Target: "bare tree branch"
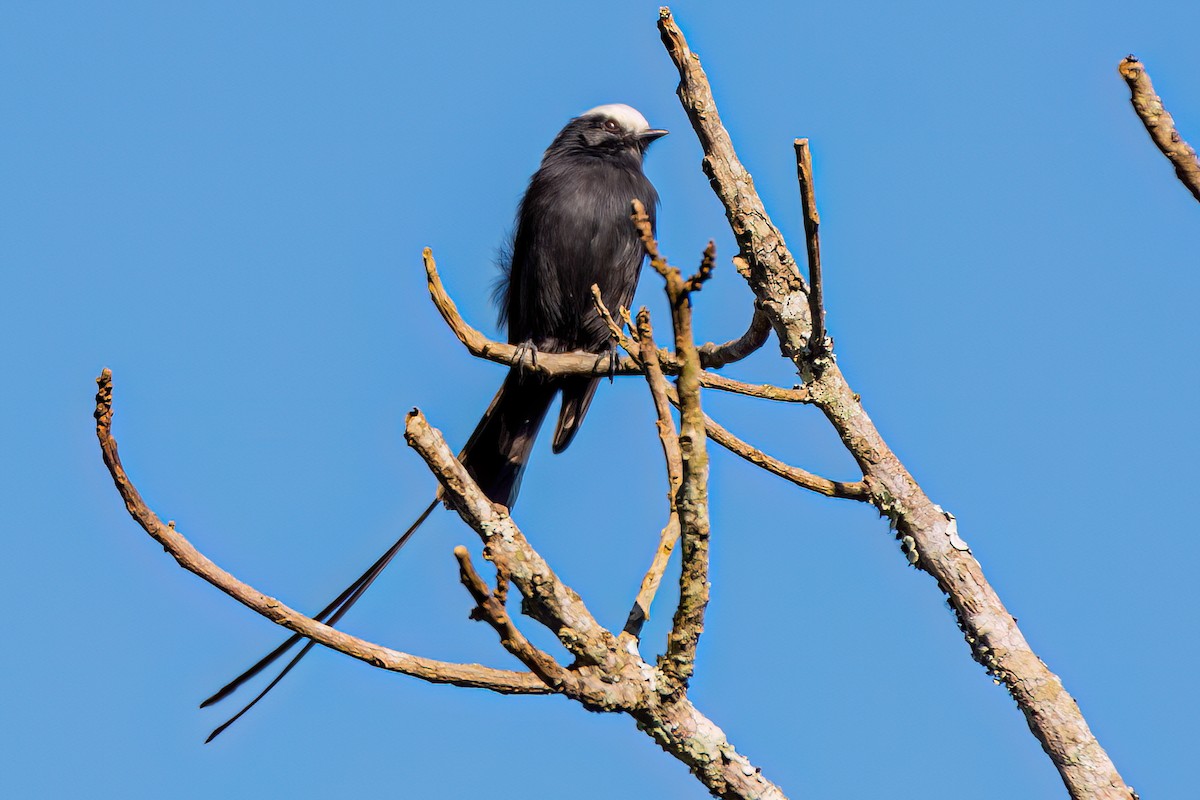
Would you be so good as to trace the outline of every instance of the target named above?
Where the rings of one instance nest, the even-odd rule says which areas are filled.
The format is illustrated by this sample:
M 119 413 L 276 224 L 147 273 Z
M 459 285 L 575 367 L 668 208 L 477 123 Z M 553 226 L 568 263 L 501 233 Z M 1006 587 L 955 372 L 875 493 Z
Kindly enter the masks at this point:
M 1122 60 L 1118 70 L 1130 89 L 1132 105 L 1155 144 L 1171 162 L 1179 179 L 1198 201 L 1200 201 L 1200 162 L 1195 151 L 1176 130 L 1174 120 L 1155 91 L 1143 64 L 1135 56 L 1131 55 Z
M 551 690 L 534 674 L 495 669 L 475 664 L 458 664 L 409 655 L 364 640 L 318 622 L 290 608 L 278 600 L 262 593 L 223 570 L 198 551 L 175 528 L 173 522 L 165 524 L 145 503 L 129 478 L 120 460 L 116 441 L 111 432 L 112 414 L 112 373 L 105 368 L 97 380 L 98 388 L 95 413 L 97 434 L 105 463 L 130 515 L 153 538 L 184 568 L 264 617 L 320 644 L 380 668 L 409 675 L 429 682 L 488 689 L 502 694 L 548 694 Z
M 729 742 L 723 730 L 705 716 L 685 697 L 662 702 L 652 694 L 647 709 L 630 712 L 637 723 L 663 750 L 686 764 L 701 783 L 716 797 L 726 800 L 787 800 L 781 788 L 771 782 Z
M 436 307 L 454 334 L 472 355 L 501 364 L 512 365 L 520 356 L 520 348 L 515 345 L 491 340 L 464 320 L 442 284 L 430 249 L 425 247 L 424 256 L 429 291 Z M 600 376 L 641 374 L 641 367 L 635 359 L 628 356 L 619 359 L 614 367 L 608 355 L 578 351 L 569 353 L 538 353 L 536 363 L 526 363 L 524 367 L 531 372 L 551 377 L 574 375 L 595 375 Z M 810 402 L 805 390 L 744 383 L 709 372 L 702 372 L 700 378 L 703 387 L 784 402 Z M 715 366 L 724 366 L 748 355 L 755 349 L 749 345 L 759 337 L 753 324 L 752 330 L 739 339 L 720 346 L 709 345 L 708 356 Z M 660 361 L 666 374 L 677 374 L 680 367 L 675 356 L 664 350 L 660 350 Z
M 650 566 L 644 576 L 622 632 L 622 636 L 627 636 L 636 641 L 640 638 L 643 625 L 650 617 L 650 610 L 675 547 L 678 542 L 680 531 L 679 518 L 676 510 L 669 513 L 667 525 L 660 531 L 659 542 Z
M 784 352 L 805 376 L 814 402 L 828 418 L 863 471 L 873 504 L 894 523 L 909 561 L 935 578 L 954 610 L 975 659 L 1008 688 L 1074 799 L 1136 798 L 1090 730 L 1079 709 L 1058 678 L 1032 650 L 958 534 L 954 519 L 929 499 L 881 437 L 832 359 L 810 360 L 806 346 L 813 330 L 806 288 L 777 228 L 771 223 L 747 173 L 738 160 L 727 132 L 722 126 L 707 78 L 667 8 L 660 11 L 659 29 L 668 52 L 680 74 L 679 96 L 705 153 L 705 169 L 715 193 L 722 202 L 748 267 L 744 274 L 772 322 Z
M 703 253 L 697 272 L 687 279 L 684 284 L 684 291 L 688 296 L 692 293 L 701 291 L 704 284 L 710 279 L 715 268 L 716 251 L 714 242 L 710 240 Z M 699 356 L 699 348 L 697 348 L 697 356 Z
M 644 374 L 644 369 L 641 359 L 640 348 L 636 341 L 624 332 L 623 324 L 631 325 L 628 309 L 619 308 L 618 312 L 622 318 L 621 322 L 616 321 L 605 303 L 600 289 L 597 284 L 592 284 L 591 289 L 594 307 L 597 313 L 607 326 L 614 341 L 627 352 L 637 368 L 639 374 Z
M 653 402 L 657 415 L 657 427 L 662 445 L 668 473 L 671 499 L 674 507 L 674 495 L 683 481 L 683 461 L 678 434 L 671 414 L 670 389 L 662 370 L 649 313 L 644 307 L 638 312 L 636 328 L 638 344 Z

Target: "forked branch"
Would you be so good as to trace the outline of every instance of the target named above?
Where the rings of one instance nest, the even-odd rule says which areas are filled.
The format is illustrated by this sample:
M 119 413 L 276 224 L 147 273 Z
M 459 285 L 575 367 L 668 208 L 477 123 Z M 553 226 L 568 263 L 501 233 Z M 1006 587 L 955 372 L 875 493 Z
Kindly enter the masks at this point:
M 680 534 L 678 492 L 683 483 L 683 461 L 679 438 L 671 411 L 670 387 L 663 373 L 648 311 L 644 308 L 638 312 L 636 327 L 638 354 L 645 367 L 645 373 L 656 415 L 656 427 L 662 447 L 668 475 L 668 522 L 660 533 L 660 538 L 651 565 L 643 579 L 623 632 L 635 639 L 639 638 L 642 626 L 649 617 L 652 604 Z M 597 295 L 597 303 L 604 308 L 598 296 L 598 287 L 592 287 Z M 605 319 L 611 323 L 611 316 Z
M 786 463 L 765 453 L 736 436 L 705 414 L 703 418 L 706 432 L 718 444 L 743 459 L 801 487 L 829 497 L 870 501 L 868 486 L 862 481 L 844 482 L 831 480 Z M 603 301 L 598 287 L 593 284 L 592 291 L 597 312 L 606 322 L 615 340 L 640 364 L 645 363 L 648 380 L 653 366 L 643 344 L 625 334 L 620 324 L 615 321 Z M 653 566 L 646 580 L 650 581 L 657 569 L 660 578 L 678 532 L 669 525 L 663 532 L 663 538 Z M 678 393 L 663 381 L 665 396 L 672 405 L 679 407 Z M 662 351 L 655 346 L 656 359 Z M 632 623 L 638 609 L 629 617 Z M 807 393 L 806 389 L 800 388 L 796 391 Z M 778 387 L 762 387 L 766 389 L 775 389 Z M 643 589 L 649 585 L 644 580 Z M 661 426 L 662 415 L 660 411 L 659 418 Z M 626 323 L 630 322 L 625 312 Z
M 469 526 L 478 533 L 485 546 L 484 555 L 495 564 L 498 572 L 517 587 L 536 611 L 536 619 L 558 635 L 563 645 L 583 664 L 610 666 L 616 649 L 616 638 L 595 620 L 577 593 L 561 582 L 545 560 L 530 545 L 504 507 L 493 504 L 475 483 L 465 468 L 448 448 L 440 432 L 430 426 L 420 411 L 414 409 L 406 416 L 405 439 L 425 461 L 441 484 L 452 507 Z
M 785 800 L 785 795 L 729 743 L 721 729 L 699 712 L 686 696 L 686 690 L 663 668 L 654 668 L 642 660 L 635 647 L 621 643 L 594 620 L 578 596 L 558 579 L 501 508 L 494 506 L 478 488 L 443 440 L 418 411 L 410 412 L 406 424 L 406 437 L 440 481 L 451 504 L 485 543 L 485 553 L 502 575 L 508 575 L 525 597 L 527 613 L 550 628 L 578 659 L 565 673 L 548 676 L 561 683 L 558 690 L 592 710 L 625 712 L 665 751 L 686 764 L 713 795 L 730 800 Z M 506 639 L 515 636 L 495 598 L 470 564 L 464 550 L 457 553 L 465 581 L 475 598 L 488 605 L 481 612 Z
M 477 604 L 472 618 L 484 620 L 496 630 L 503 646 L 523 663 L 548 686 L 557 690 L 573 681 L 573 676 L 550 656 L 530 643 L 517 627 L 508 612 L 504 600 L 491 590 L 475 569 L 466 547 L 459 545 L 454 550 L 454 555 L 459 564 L 460 580 Z
M 520 347 L 508 343 L 492 340 L 465 321 L 441 281 L 431 249 L 425 248 L 423 255 L 429 291 L 435 306 L 453 333 L 472 355 L 501 364 L 512 365 L 521 357 Z M 641 374 L 639 363 L 631 356 L 621 357 L 614 365 L 606 354 L 596 354 L 579 351 L 567 353 L 539 353 L 535 363 L 525 363 L 524 367 L 531 372 L 548 377 L 560 377 L 574 375 L 593 375 L 600 376 Z M 764 344 L 767 338 L 757 310 L 750 327 L 744 335 L 722 345 L 708 344 L 704 346 L 702 363 L 717 368 L 745 358 Z M 788 402 L 808 402 L 807 394 L 800 390 L 748 384 L 707 372 L 701 376 L 702 384 L 709 388 Z M 680 366 L 675 356 L 666 350 L 660 350 L 660 358 L 665 374 L 678 374 Z
M 769 455 L 733 434 L 705 414 L 705 426 L 708 436 L 716 443 L 747 461 L 800 487 L 824 496 L 868 502 L 872 499 L 869 488 L 863 480 L 848 482 L 831 480 L 786 463 Z M 672 391 L 670 400 L 677 405 L 678 400 Z
M 659 668 L 671 682 L 675 693 L 684 694 L 694 670 L 696 649 L 704 624 L 705 612 L 709 598 L 709 564 L 708 461 L 705 422 L 700 402 L 700 360 L 693 333 L 690 296 L 710 278 L 715 260 L 715 247 L 710 241 L 697 272 L 687 279 L 660 254 L 647 213 L 639 201 L 634 199 L 632 216 L 652 265 L 664 280 L 670 306 L 676 357 L 680 364 L 676 387 L 680 417 L 678 442 L 682 463 L 681 481 L 674 497 L 679 519 L 681 551 L 680 599 L 667 640 L 667 651 L 659 660 Z

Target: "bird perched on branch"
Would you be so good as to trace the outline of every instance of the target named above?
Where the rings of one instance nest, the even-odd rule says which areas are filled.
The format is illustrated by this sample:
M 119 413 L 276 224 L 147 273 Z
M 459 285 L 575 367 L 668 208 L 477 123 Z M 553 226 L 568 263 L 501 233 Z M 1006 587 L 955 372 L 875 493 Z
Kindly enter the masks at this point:
M 598 106 L 569 121 L 549 146 L 522 199 L 499 290 L 501 324 L 507 324 L 508 340 L 532 358 L 538 351 L 556 353 L 579 351 L 603 354 L 612 347 L 610 332 L 593 308 L 591 286 L 597 284 L 611 307 L 628 307 L 632 302 L 645 252 L 630 216 L 631 200 L 642 202 L 653 226 L 658 195 L 641 168 L 646 147 L 668 132 L 652 128 L 639 112 L 623 103 Z M 548 379 L 530 373 L 515 363 L 458 458 L 491 501 L 513 507 L 533 444 L 555 396 L 561 393 L 562 401 L 552 444 L 554 453 L 563 452 L 577 434 L 600 379 L 594 376 L 576 376 Z M 437 505 L 435 498 L 408 530 L 362 575 L 314 618 L 334 626 L 372 583 Z M 295 635 L 205 701 L 203 707 L 223 699 L 282 656 L 303 637 Z M 310 640 L 259 695 L 208 737 L 212 740 L 269 692 L 314 645 Z

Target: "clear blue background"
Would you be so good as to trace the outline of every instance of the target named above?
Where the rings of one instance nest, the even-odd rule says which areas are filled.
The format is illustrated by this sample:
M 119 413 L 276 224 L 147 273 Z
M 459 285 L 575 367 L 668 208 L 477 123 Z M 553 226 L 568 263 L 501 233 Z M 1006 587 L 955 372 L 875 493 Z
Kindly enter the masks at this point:
M 493 258 L 540 153 L 567 118 L 598 103 L 628 102 L 673 134 L 653 146 L 646 168 L 662 194 L 662 247 L 686 267 L 714 235 L 723 261 L 697 304 L 704 339 L 736 336 L 750 316 L 750 294 L 726 261 L 735 250 L 674 93 L 676 75 L 658 40 L 655 3 L 507 4 L 6 4 L 0 15 L 0 293 L 4 639 L 3 795 L 84 797 L 337 796 L 353 792 L 418 797 L 704 797 L 701 787 L 624 717 L 592 715 L 559 698 L 518 699 L 425 684 L 319 650 L 255 711 L 211 746 L 200 742 L 231 708 L 197 711 L 196 702 L 280 640 L 280 631 L 178 568 L 127 517 L 100 462 L 92 430 L 93 377 L 106 365 L 116 373 L 116 429 L 128 469 L 153 507 L 224 568 L 295 606 L 314 611 L 371 561 L 431 496 L 434 483 L 401 438 L 403 412 L 416 405 L 460 444 L 501 380 L 502 368 L 469 358 L 439 321 L 425 294 L 419 249 L 432 245 L 451 292 L 471 321 L 494 333 Z M 1193 792 L 1197 696 L 1196 307 L 1200 210 L 1134 118 L 1116 65 L 1128 51 L 1142 56 L 1185 135 L 1200 143 L 1200 7 L 1193 3 L 680 3 L 674 10 L 712 78 L 722 114 L 762 195 L 798 253 L 802 242 L 791 140 L 812 137 L 822 215 L 830 326 L 844 370 L 888 440 L 934 499 L 948 508 L 1037 652 L 1063 679 L 1124 776 L 1148 799 Z M 972 660 L 933 581 L 910 568 L 872 508 L 807 495 L 718 451 L 712 465 L 714 593 L 693 698 L 752 760 L 795 797 L 1064 798 L 1065 790 L 1011 701 Z M 643 384 L 605 385 L 575 446 L 557 458 L 540 442 L 517 513 L 524 530 L 605 623 L 619 627 L 655 543 L 665 487 Z M 345 623 L 350 631 L 416 654 L 510 666 L 489 628 L 471 621 L 450 550 L 474 535 L 442 511 Z M 838 478 L 858 475 L 817 412 L 716 395 L 707 408 L 737 432 L 786 459 Z M 730 374 L 789 385 L 795 378 L 771 346 Z M 666 324 L 658 283 L 647 276 L 638 297 Z M 660 644 L 671 597 L 662 596 L 646 647 Z

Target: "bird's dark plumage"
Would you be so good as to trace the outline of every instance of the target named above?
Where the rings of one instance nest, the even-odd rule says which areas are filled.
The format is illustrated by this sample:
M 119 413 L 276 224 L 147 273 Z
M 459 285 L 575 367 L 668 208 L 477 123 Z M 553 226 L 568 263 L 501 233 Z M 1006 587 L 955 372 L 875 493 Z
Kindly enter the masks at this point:
M 658 195 L 641 168 L 646 146 L 665 132 L 650 129 L 641 115 L 627 106 L 602 106 L 569 122 L 547 150 L 521 202 L 501 294 L 501 323 L 507 323 L 509 343 L 530 345 L 538 351 L 558 353 L 579 350 L 602 353 L 612 345 L 609 330 L 594 310 L 590 286 L 597 284 L 610 307 L 631 305 L 645 251 L 630 220 L 630 202 L 636 198 L 644 204 L 653 224 Z M 462 461 L 492 500 L 511 507 L 515 501 L 522 473 L 534 440 L 555 394 L 562 392 L 562 405 L 552 444 L 555 453 L 563 451 L 573 439 L 587 411 L 598 384 L 597 377 L 573 377 L 544 382 L 522 372 L 518 364 L 511 371 L 465 449 Z
M 599 106 L 570 121 L 549 146 L 521 201 L 500 291 L 500 321 L 507 325 L 509 342 L 542 352 L 557 353 L 580 350 L 602 354 L 612 346 L 609 330 L 593 309 L 590 286 L 597 283 L 609 307 L 628 307 L 632 302 L 645 252 L 630 218 L 632 199 L 641 200 L 654 225 L 657 194 L 641 169 L 645 148 L 667 131 L 651 129 L 640 113 L 625 104 Z M 540 378 L 514 365 L 459 457 L 490 500 L 513 507 L 532 447 L 556 394 L 562 393 L 562 403 L 551 448 L 558 454 L 572 442 L 586 413 L 600 379 L 592 377 Z M 374 565 L 315 618 L 335 623 L 370 585 L 433 508 L 432 504 L 411 528 Z M 296 635 L 203 703 L 208 705 L 222 699 L 282 655 L 299 640 Z M 274 681 L 240 713 L 213 733 L 210 740 L 270 690 Z M 276 683 L 311 646 L 311 641 L 276 679 Z

